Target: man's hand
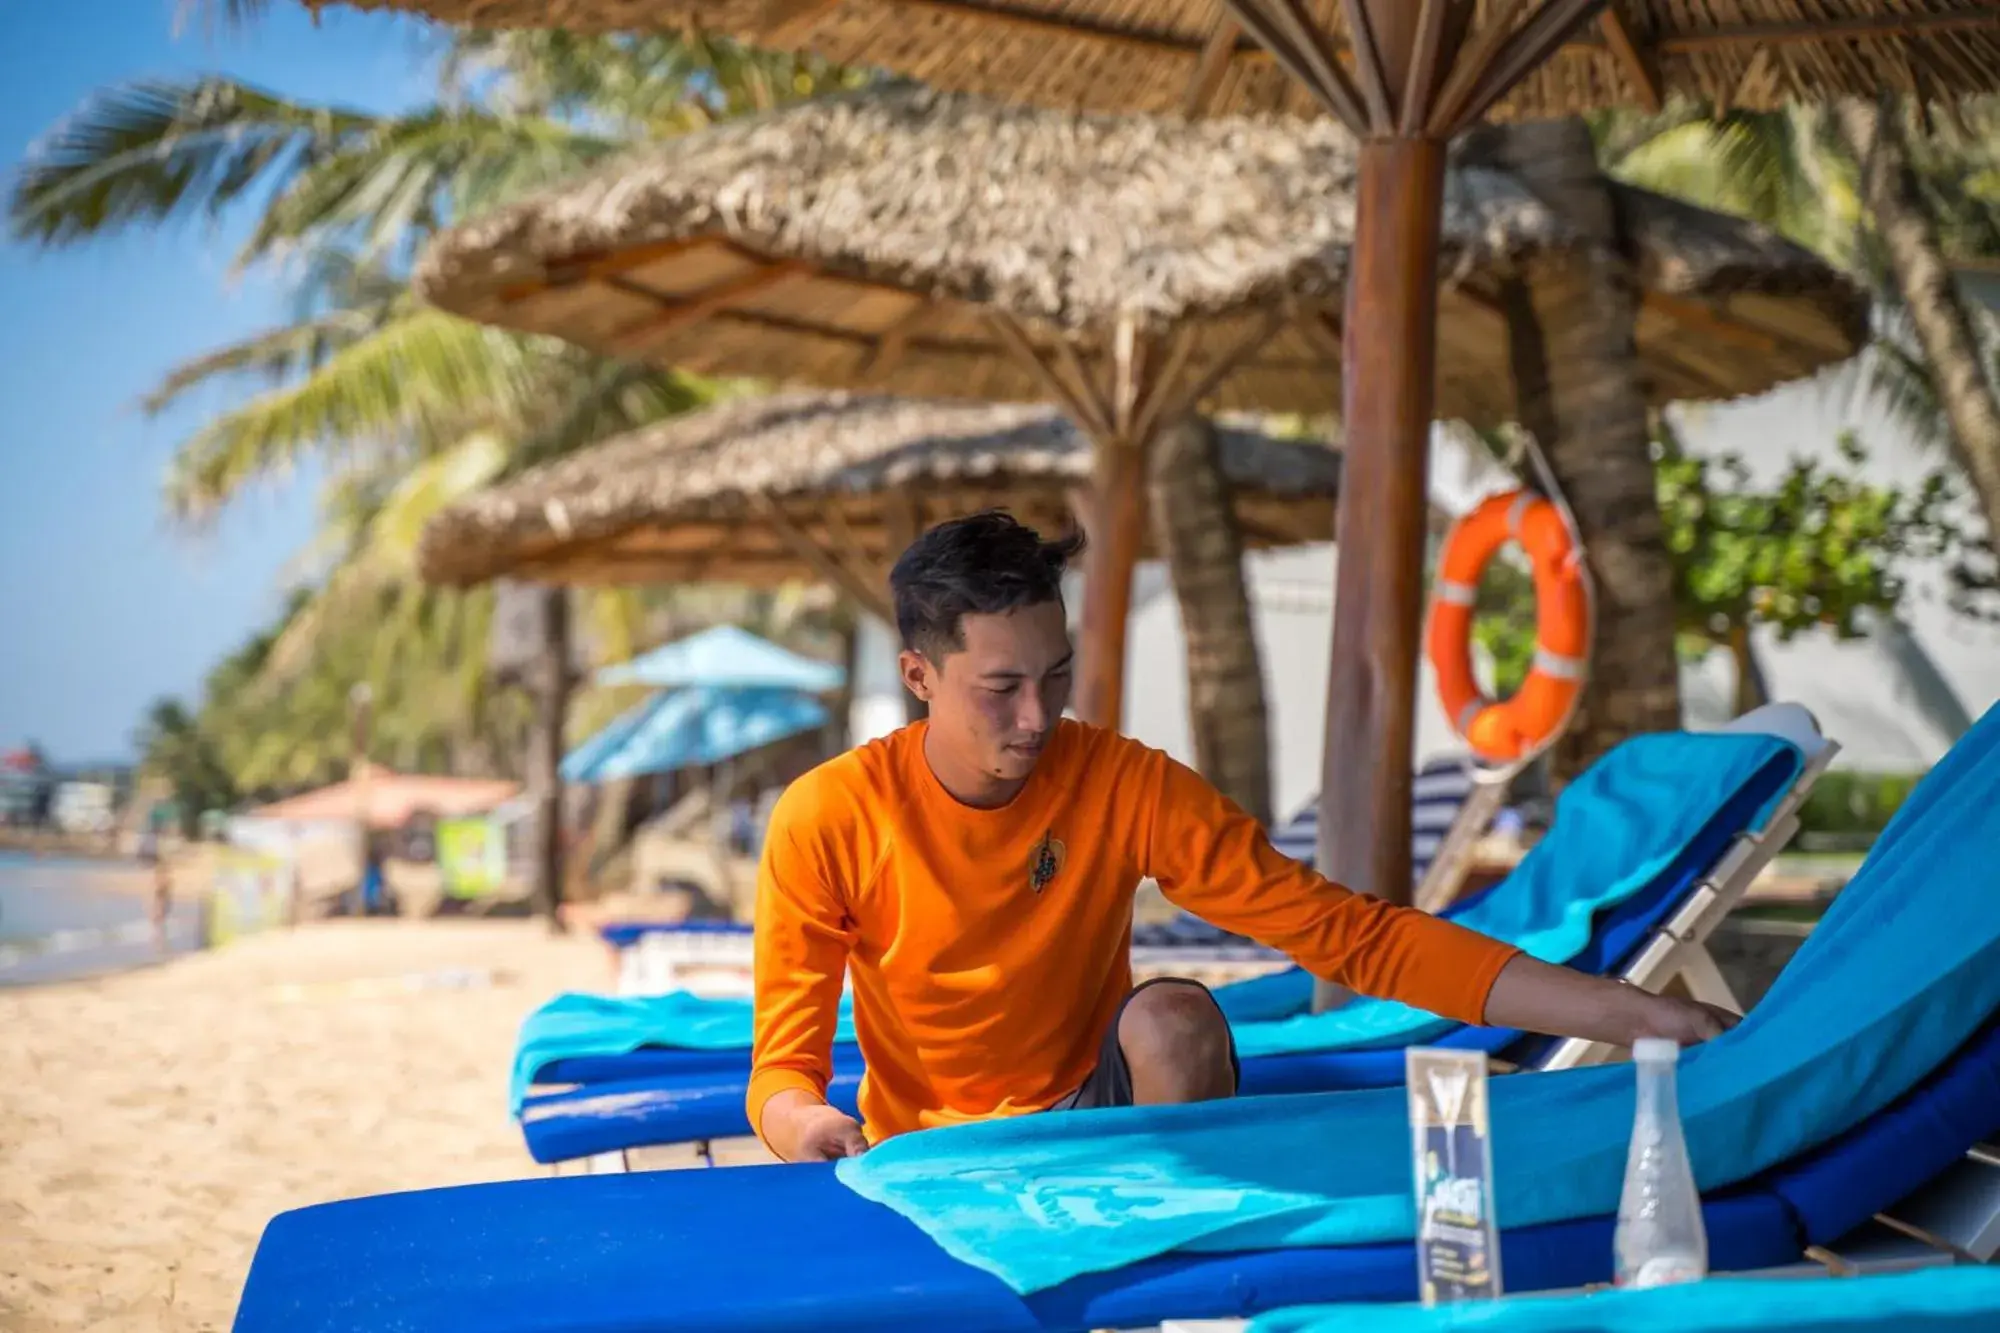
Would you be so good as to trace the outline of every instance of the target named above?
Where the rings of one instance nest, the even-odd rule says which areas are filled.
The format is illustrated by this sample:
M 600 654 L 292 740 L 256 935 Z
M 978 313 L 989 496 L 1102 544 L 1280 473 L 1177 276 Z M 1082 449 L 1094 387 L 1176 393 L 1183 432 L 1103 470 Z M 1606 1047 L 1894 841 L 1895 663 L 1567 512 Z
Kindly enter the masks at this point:
M 861 1155 L 868 1147 L 861 1125 L 851 1117 L 802 1091 L 790 1089 L 773 1094 L 762 1110 L 762 1129 L 766 1141 L 785 1162 L 820 1162 Z
M 1637 1019 L 1639 1026 L 1633 1039 L 1651 1037 L 1671 1040 L 1684 1047 L 1707 1041 L 1733 1028 L 1741 1021 L 1739 1016 L 1719 1007 L 1700 1002 L 1639 991 L 1637 997 L 1643 1000 Z
M 1628 1047 L 1645 1036 L 1667 1038 L 1685 1047 L 1706 1041 L 1735 1026 L 1740 1019 L 1724 1010 L 1689 1000 L 1649 993 L 1634 986 L 1549 965 L 1520 954 L 1501 971 L 1489 994 L 1483 1021 L 1488 1025 Z

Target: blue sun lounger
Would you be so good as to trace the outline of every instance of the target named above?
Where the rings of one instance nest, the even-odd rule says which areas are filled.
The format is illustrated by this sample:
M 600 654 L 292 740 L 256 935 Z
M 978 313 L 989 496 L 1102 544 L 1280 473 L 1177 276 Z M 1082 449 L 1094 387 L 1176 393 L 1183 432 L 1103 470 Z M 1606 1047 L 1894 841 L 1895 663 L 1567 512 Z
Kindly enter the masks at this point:
M 1771 1333 L 1876 1333 L 1893 1328 L 1899 1333 L 1990 1333 L 2000 1326 L 2000 1268 L 1957 1266 L 1867 1277 L 1843 1283 L 1801 1282 L 1778 1276 L 1717 1277 L 1701 1282 L 1649 1288 L 1508 1297 L 1477 1305 L 1413 1305 L 1304 1307 L 1259 1317 L 1248 1327 L 1251 1333 L 1658 1333 Z M 1177 1321 L 1163 1333 L 1178 1333 L 1187 1326 Z M 1222 1333 L 1213 1322 L 1202 1333 Z
M 785 1166 L 562 1177 L 382 1196 L 298 1210 L 274 1218 L 258 1246 L 234 1327 L 237 1333 L 309 1333 L 394 1328 L 409 1333 L 604 1332 L 693 1327 L 720 1333 L 841 1333 L 892 1327 L 918 1333 L 1011 1333 L 1145 1327 L 1169 1318 L 1231 1317 L 1300 1304 L 1415 1299 L 1417 1262 L 1410 1243 L 1161 1256 L 1022 1296 L 992 1275 L 951 1257 L 911 1221 L 840 1186 L 830 1166 Z M 1755 1180 L 1709 1194 L 1703 1204 L 1713 1270 L 1746 1272 L 1799 1264 L 1812 1249 L 1840 1251 L 1873 1217 L 1956 1168 L 1979 1140 L 2000 1130 L 2000 1029 L 1990 1028 L 1919 1089 L 1844 1137 Z M 1598 1217 L 1506 1231 L 1501 1262 L 1510 1291 L 1561 1290 L 1609 1280 L 1615 1218 Z
M 1777 726 L 1781 742 L 1753 752 L 1741 735 L 1709 744 L 1730 747 L 1740 768 L 1707 804 L 1677 812 L 1687 837 L 1665 853 L 1655 849 L 1650 874 L 1591 920 L 1568 923 L 1580 945 L 1554 951 L 1551 958 L 1655 990 L 1677 975 L 1702 998 L 1729 1005 L 1734 1000 L 1701 943 L 1796 829 L 1796 808 L 1838 748 L 1815 732 L 1800 708 L 1784 704 L 1739 720 L 1741 730 L 1764 741 Z M 529 1155 L 544 1165 L 589 1158 L 594 1170 L 623 1170 L 629 1151 L 658 1145 L 691 1144 L 705 1157 L 711 1140 L 750 1134 L 743 1107 L 748 1079 L 747 1053 L 653 1047 L 555 1060 L 516 1071 L 517 1085 L 573 1085 L 522 1095 L 516 1105 Z M 1402 1081 L 1402 1048 L 1420 1036 L 1430 1044 L 1478 1050 L 1515 1067 L 1564 1068 L 1600 1055 L 1581 1043 L 1554 1044 L 1513 1030 L 1437 1025 L 1427 1030 L 1406 1024 L 1373 1041 L 1354 1037 L 1314 1050 L 1315 1030 L 1310 1022 L 1263 1023 L 1265 997 L 1279 996 L 1277 1010 L 1302 1005 L 1310 980 L 1297 971 L 1222 988 L 1217 995 L 1237 1025 L 1246 1095 L 1382 1086 Z M 1602 809 L 1603 792 L 1592 792 L 1584 815 L 1559 816 L 1530 868 L 1452 910 L 1470 923 L 1508 935 L 1507 893 L 1540 894 L 1543 918 L 1551 908 L 1549 878 L 1537 869 L 1571 864 L 1567 857 L 1598 830 L 1588 813 Z M 1611 789 L 1650 776 L 1653 799 L 1676 800 L 1645 761 L 1655 737 L 1632 742 L 1602 762 L 1598 774 Z M 864 1065 L 855 1045 L 836 1044 L 828 1101 L 852 1113 Z M 1588 905 L 1557 901 L 1554 910 L 1588 912 Z
M 906 1135 L 839 1165 L 540 1179 L 384 1196 L 307 1208 L 272 1220 L 254 1258 L 235 1327 L 242 1333 L 368 1328 L 586 1331 L 670 1327 L 739 1330 L 926 1328 L 972 1333 L 1145 1326 L 1167 1319 L 1246 1315 L 1298 1305 L 1411 1299 L 1416 1284 L 1402 1091 L 1386 1090 L 1053 1114 Z M 1683 1057 L 1682 1109 L 1704 1197 L 1712 1266 L 1719 1271 L 1772 1270 L 1834 1247 L 1915 1191 L 1939 1188 L 2000 1121 L 2000 730 L 1994 709 L 1920 785 L 1778 984 L 1738 1030 Z M 1495 1082 L 1492 1099 L 1504 1271 L 1511 1291 L 1563 1290 L 1605 1281 L 1632 1096 L 1629 1069 L 1607 1066 Z

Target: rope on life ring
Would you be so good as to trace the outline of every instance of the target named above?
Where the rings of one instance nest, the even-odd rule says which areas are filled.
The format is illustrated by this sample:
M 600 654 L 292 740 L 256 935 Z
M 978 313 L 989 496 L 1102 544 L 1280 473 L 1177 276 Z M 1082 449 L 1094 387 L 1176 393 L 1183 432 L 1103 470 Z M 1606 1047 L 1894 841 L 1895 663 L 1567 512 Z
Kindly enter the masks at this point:
M 1488 498 L 1454 525 L 1444 542 L 1435 579 L 1426 634 L 1426 655 L 1437 677 L 1440 702 L 1453 727 L 1476 756 L 1489 762 L 1513 764 L 1533 756 L 1560 734 L 1570 718 L 1587 677 L 1592 603 L 1579 545 L 1558 504 L 1530 490 L 1516 490 Z M 1509 699 L 1488 700 L 1477 685 L 1472 662 L 1472 625 L 1478 585 L 1486 567 L 1508 541 L 1519 543 L 1530 561 L 1536 597 L 1536 652 L 1526 680 Z

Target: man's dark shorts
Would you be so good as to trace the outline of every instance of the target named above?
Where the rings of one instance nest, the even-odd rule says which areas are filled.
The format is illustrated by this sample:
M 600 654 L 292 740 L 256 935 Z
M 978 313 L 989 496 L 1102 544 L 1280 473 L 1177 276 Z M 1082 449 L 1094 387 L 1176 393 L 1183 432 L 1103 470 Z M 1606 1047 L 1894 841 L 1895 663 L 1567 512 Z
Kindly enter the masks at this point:
M 1169 984 L 1194 988 L 1214 1002 L 1212 993 L 1198 981 L 1161 977 L 1144 982 L 1130 991 L 1119 1007 L 1101 1042 L 1098 1062 L 1093 1070 L 1076 1090 L 1052 1106 L 1048 1110 L 1092 1109 L 1133 1106 L 1133 1091 L 1130 1073 L 1119 1039 L 1119 1027 L 1125 1009 L 1140 992 L 1155 984 Z M 1231 1033 L 1229 1037 L 1231 1066 L 1234 1077 L 1232 1096 L 1240 1085 L 1240 1064 Z

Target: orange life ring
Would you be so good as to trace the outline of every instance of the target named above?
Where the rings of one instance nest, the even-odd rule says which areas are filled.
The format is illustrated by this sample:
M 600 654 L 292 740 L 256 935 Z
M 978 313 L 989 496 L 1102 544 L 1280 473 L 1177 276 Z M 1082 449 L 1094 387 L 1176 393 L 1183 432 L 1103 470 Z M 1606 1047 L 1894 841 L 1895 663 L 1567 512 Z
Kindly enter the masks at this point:
M 1426 638 L 1427 657 L 1436 674 L 1440 700 L 1449 721 L 1475 754 L 1495 763 L 1516 760 L 1547 742 L 1564 724 L 1584 683 L 1588 664 L 1590 601 L 1579 551 L 1556 505 L 1531 491 L 1517 490 L 1489 498 L 1453 525 L 1445 540 L 1434 582 Z M 1477 587 L 1488 563 L 1509 540 L 1518 542 L 1530 560 L 1537 604 L 1534 664 L 1519 691 L 1498 703 L 1483 697 L 1472 670 L 1471 635 Z

